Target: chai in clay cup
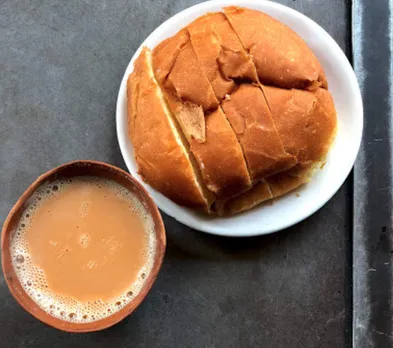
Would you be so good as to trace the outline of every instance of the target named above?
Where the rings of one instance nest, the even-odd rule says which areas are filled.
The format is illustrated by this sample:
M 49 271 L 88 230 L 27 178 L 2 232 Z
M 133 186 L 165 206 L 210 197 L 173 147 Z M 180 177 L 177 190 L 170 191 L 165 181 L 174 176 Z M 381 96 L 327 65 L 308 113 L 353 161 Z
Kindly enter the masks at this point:
M 157 207 L 148 193 L 131 175 L 116 167 L 105 163 L 93 161 L 74 161 L 53 169 L 42 175 L 28 187 L 16 203 L 10 212 L 3 226 L 1 239 L 2 259 L 2 265 L 4 276 L 11 293 L 20 305 L 29 313 L 49 326 L 68 332 L 88 332 L 101 330 L 109 327 L 119 322 L 133 312 L 143 300 L 151 288 L 159 272 L 164 256 L 166 244 L 165 228 L 160 214 Z M 49 314 L 39 307 L 24 290 L 15 272 L 11 257 L 10 245 L 12 236 L 25 209 L 29 198 L 42 184 L 62 178 L 70 178 L 78 176 L 93 176 L 114 181 L 133 193 L 142 203 L 154 221 L 154 231 L 156 240 L 154 257 L 152 269 L 148 274 L 140 291 L 129 303 L 108 317 L 90 323 L 78 323 L 61 320 Z

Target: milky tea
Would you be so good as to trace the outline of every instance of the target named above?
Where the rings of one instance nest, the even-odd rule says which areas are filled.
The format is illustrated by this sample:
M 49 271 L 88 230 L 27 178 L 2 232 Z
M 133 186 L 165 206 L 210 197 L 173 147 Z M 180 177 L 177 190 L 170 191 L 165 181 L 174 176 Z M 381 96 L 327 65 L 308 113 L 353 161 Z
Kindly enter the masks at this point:
M 153 266 L 155 245 L 155 238 L 153 218 L 135 195 L 120 185 L 110 180 L 93 177 L 75 177 L 44 184 L 33 194 L 29 201 L 11 241 L 11 255 L 14 268 L 21 285 L 30 297 L 45 311 L 56 318 L 75 323 L 88 323 L 102 319 L 118 311 L 137 296 Z

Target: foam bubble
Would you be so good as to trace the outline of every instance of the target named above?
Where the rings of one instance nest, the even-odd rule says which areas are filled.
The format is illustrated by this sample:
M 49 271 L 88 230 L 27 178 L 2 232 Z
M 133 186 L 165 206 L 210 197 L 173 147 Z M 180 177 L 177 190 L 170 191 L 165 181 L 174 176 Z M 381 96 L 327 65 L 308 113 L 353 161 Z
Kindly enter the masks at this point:
M 154 222 L 145 205 L 132 193 L 116 182 L 95 177 L 76 177 L 72 179 L 46 183 L 36 190 L 27 203 L 27 207 L 24 212 L 17 228 L 11 239 L 10 250 L 14 268 L 22 286 L 28 295 L 47 313 L 64 321 L 83 323 L 93 322 L 107 317 L 118 311 L 125 306 L 137 296 L 143 287 L 145 279 L 152 269 L 154 260 L 155 244 Z M 34 216 L 34 212 L 48 199 L 55 197 L 77 180 L 95 185 L 100 188 L 104 187 L 112 190 L 115 194 L 125 198 L 130 202 L 129 206 L 133 212 L 140 216 L 145 226 L 147 242 L 146 263 L 141 269 L 136 279 L 124 293 L 107 301 L 100 300 L 84 303 L 77 301 L 73 298 L 52 293 L 49 288 L 43 271 L 32 263 L 26 236 Z M 80 237 L 81 246 L 87 246 L 90 241 L 90 237 L 87 233 Z M 88 204 L 81 206 L 81 214 L 87 214 L 89 208 Z

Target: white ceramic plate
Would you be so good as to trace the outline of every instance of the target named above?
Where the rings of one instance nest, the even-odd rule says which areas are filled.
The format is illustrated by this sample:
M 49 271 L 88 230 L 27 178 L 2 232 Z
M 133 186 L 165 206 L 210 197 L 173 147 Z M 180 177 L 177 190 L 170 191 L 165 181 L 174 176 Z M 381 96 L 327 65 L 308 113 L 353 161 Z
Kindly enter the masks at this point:
M 293 225 L 308 217 L 322 207 L 338 190 L 350 172 L 358 152 L 362 135 L 363 121 L 363 111 L 360 90 L 353 70 L 345 55 L 329 34 L 312 20 L 291 8 L 269 1 L 238 0 L 238 1 L 221 0 L 205 2 L 189 8 L 177 14 L 158 27 L 154 32 L 150 34 L 133 56 L 123 77 L 118 95 L 116 115 L 118 142 L 125 162 L 131 174 L 143 184 L 151 195 L 160 209 L 180 222 L 195 229 L 213 234 L 229 236 L 251 236 L 271 233 Z M 323 65 L 338 114 L 338 133 L 323 170 L 317 172 L 310 183 L 270 204 L 262 205 L 244 213 L 231 217 L 220 218 L 201 215 L 189 209 L 177 205 L 143 182 L 137 172 L 137 167 L 133 155 L 133 148 L 127 133 L 127 109 L 126 84 L 128 76 L 133 70 L 133 62 L 138 57 L 143 46 L 153 48 L 163 40 L 172 35 L 198 17 L 208 12 L 220 11 L 223 7 L 235 4 L 239 6 L 260 10 L 285 23 L 304 39 Z

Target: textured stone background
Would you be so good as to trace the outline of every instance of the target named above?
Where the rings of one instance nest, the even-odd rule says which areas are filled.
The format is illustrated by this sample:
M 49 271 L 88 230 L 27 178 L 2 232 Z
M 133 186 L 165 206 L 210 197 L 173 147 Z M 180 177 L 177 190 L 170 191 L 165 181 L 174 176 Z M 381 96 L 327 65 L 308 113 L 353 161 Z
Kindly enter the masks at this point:
M 377 5 L 365 0 L 354 0 L 353 13 L 353 58 L 354 66 L 362 92 L 364 107 L 364 126 L 363 141 L 354 172 L 354 201 L 353 264 L 353 339 L 355 348 L 382 347 L 393 347 L 393 222 L 393 0 L 379 1 Z
M 79 335 L 63 333 L 47 327 L 23 311 L 10 295 L 2 277 L 0 281 L 0 346 L 6 348 L 39 347 L 248 347 L 342 347 L 349 344 L 351 277 L 350 261 L 352 184 L 347 182 L 334 198 L 312 217 L 288 230 L 271 236 L 241 240 L 213 237 L 191 230 L 164 215 L 168 238 L 167 255 L 159 278 L 146 300 L 133 315 L 114 327 L 103 332 Z M 146 36 L 167 18 L 198 1 L 124 1 L 60 0 L 48 1 L 2 0 L 0 4 L 0 193 L 0 222 L 4 219 L 17 198 L 38 175 L 55 166 L 74 159 L 94 159 L 109 162 L 124 168 L 115 133 L 115 104 L 120 81 L 131 56 Z M 283 0 L 278 1 L 301 11 L 315 20 L 333 36 L 346 53 L 350 55 L 350 0 Z

